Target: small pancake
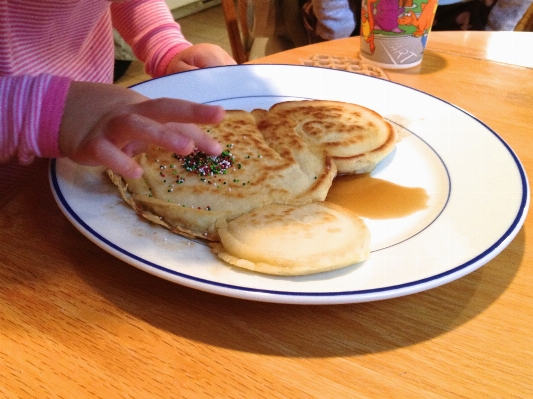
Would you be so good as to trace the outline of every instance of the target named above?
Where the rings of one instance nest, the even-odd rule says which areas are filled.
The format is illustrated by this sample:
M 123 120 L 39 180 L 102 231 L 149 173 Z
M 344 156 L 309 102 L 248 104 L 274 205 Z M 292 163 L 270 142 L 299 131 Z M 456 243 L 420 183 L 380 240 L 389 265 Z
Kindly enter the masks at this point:
M 357 215 L 346 209 L 328 202 L 317 202 L 298 206 L 272 204 L 257 208 L 230 221 L 220 220 L 217 225 L 221 243 L 211 244 L 213 251 L 223 260 L 235 266 L 266 274 L 291 276 L 312 274 L 342 268 L 366 260 L 369 256 L 370 233 L 366 225 Z

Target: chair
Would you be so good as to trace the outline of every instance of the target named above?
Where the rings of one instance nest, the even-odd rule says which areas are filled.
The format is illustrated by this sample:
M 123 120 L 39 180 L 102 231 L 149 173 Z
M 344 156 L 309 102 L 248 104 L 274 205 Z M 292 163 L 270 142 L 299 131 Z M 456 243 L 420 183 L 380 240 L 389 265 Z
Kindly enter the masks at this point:
M 276 5 L 278 0 L 221 0 L 222 6 L 231 47 L 234 59 L 240 64 L 249 60 L 250 54 L 255 38 L 268 38 L 274 36 L 276 29 Z
M 224 15 L 233 57 L 239 65 L 248 61 L 251 47 L 252 39 L 249 35 L 248 30 L 246 12 L 246 4 L 241 0 L 237 0 L 237 9 L 236 9 L 234 0 L 221 0 Z
M 533 2 L 528 8 L 521 19 L 520 20 L 517 24 L 515 28 L 516 31 L 525 31 L 532 32 L 533 30 Z

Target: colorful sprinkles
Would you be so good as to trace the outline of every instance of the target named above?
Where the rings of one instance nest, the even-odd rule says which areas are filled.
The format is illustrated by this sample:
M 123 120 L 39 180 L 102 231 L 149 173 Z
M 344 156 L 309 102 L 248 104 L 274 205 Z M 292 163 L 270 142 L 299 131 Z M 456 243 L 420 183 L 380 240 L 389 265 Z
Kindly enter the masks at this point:
M 196 149 L 191 154 L 184 156 L 180 156 L 176 154 L 172 155 L 181 162 L 184 169 L 190 172 L 196 173 L 202 176 L 211 176 L 217 174 L 225 174 L 227 170 L 233 166 L 235 159 L 229 150 L 225 150 L 218 156 L 210 156 Z M 230 144 L 226 147 L 231 148 L 234 146 Z
M 228 191 L 232 191 L 232 186 L 244 186 L 252 184 L 250 181 L 242 182 L 237 178 L 230 178 L 227 182 L 225 177 L 215 177 L 215 175 L 225 175 L 231 170 L 236 171 L 244 167 L 241 162 L 236 162 L 231 150 L 235 145 L 227 143 L 226 148 L 219 156 L 210 156 L 202 152 L 196 148 L 190 155 L 182 156 L 175 154 L 171 155 L 179 162 L 170 163 L 165 165 L 160 163 L 160 159 L 156 158 L 155 162 L 159 164 L 159 174 L 165 184 L 168 180 L 166 191 L 171 193 L 178 189 L 176 185 L 184 184 L 186 179 L 184 175 L 180 175 L 177 169 L 181 165 L 185 171 L 198 175 L 201 181 L 218 189 L 225 187 Z M 211 206 L 184 205 L 178 202 L 178 206 L 201 210 L 212 211 Z M 262 158 L 262 154 L 257 154 L 257 158 Z M 246 155 L 245 158 L 250 159 L 251 155 Z M 153 197 L 150 192 L 149 197 Z M 167 202 L 172 202 L 169 198 Z

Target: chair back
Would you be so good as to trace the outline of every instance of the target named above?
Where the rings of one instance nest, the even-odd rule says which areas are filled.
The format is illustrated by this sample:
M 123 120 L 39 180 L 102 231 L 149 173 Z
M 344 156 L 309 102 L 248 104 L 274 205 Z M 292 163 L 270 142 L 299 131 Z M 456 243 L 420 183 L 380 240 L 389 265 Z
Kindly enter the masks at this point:
M 528 8 L 521 19 L 520 20 L 517 24 L 515 28 L 516 31 L 524 31 L 533 32 L 533 2 Z
M 234 0 L 221 0 L 227 30 L 233 57 L 239 65 L 248 61 L 251 47 L 251 38 L 249 37 L 246 16 L 246 3 L 242 0 L 237 0 L 235 4 Z

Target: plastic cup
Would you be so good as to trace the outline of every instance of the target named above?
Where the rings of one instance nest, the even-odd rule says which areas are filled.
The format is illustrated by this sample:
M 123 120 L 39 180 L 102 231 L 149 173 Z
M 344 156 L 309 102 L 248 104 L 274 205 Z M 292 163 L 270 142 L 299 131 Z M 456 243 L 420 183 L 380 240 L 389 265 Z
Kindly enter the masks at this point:
M 403 69 L 418 66 L 421 62 L 436 11 L 438 0 L 362 0 L 361 21 L 361 33 L 360 37 L 361 43 L 360 55 L 362 59 L 383 68 L 394 69 Z

